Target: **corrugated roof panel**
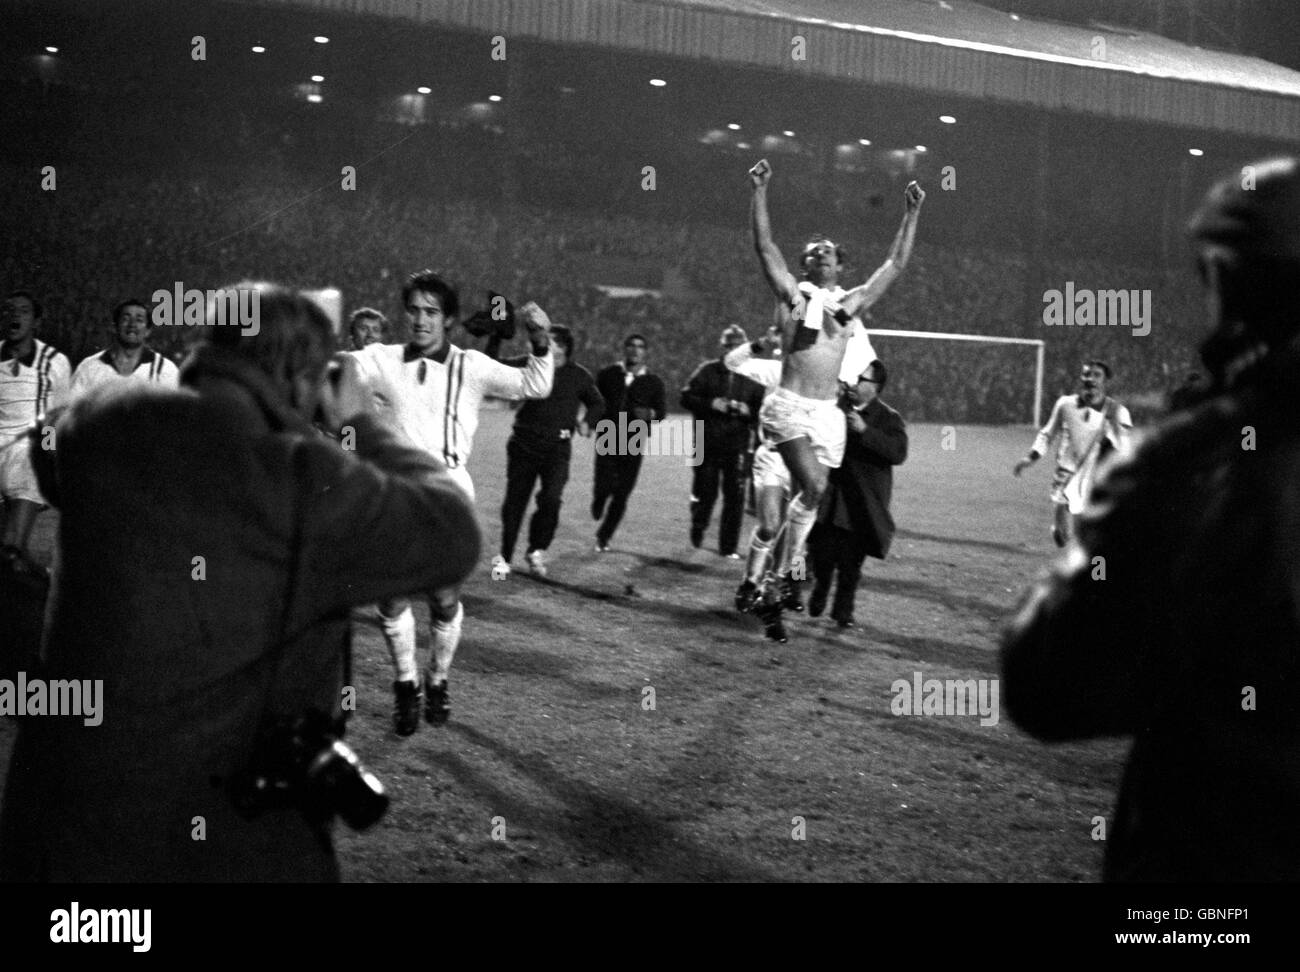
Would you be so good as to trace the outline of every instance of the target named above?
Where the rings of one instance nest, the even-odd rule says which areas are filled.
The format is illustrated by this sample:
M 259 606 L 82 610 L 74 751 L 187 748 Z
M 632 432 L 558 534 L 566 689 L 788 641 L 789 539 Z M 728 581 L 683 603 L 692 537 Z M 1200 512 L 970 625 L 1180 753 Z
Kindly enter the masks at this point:
M 1075 110 L 1110 117 L 1300 141 L 1300 73 L 1256 58 L 1193 47 L 1154 35 L 1035 21 L 959 0 L 625 0 L 255 0 L 262 6 L 288 6 L 377 15 L 564 43 L 589 44 L 685 58 L 742 64 L 987 99 L 1041 108 Z M 797 34 L 806 40 L 806 61 L 791 59 L 791 38 Z

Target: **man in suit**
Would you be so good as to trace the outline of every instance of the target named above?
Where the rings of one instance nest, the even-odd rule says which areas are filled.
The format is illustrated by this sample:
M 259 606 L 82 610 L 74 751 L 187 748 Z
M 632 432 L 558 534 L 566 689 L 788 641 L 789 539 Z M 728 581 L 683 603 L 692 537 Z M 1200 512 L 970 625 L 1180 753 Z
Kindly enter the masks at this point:
M 606 419 L 600 423 L 596 445 L 594 492 L 591 511 L 594 520 L 603 521 L 597 531 L 596 548 L 597 552 L 608 552 L 609 543 L 625 512 L 628 499 L 636 483 L 643 457 L 642 451 L 649 436 L 649 422 L 663 420 L 666 413 L 666 391 L 662 379 L 650 373 L 645 363 L 649 343 L 642 334 L 632 333 L 624 341 L 624 361 L 601 370 L 596 380 L 598 390 L 606 404 Z
M 896 529 L 889 509 L 892 495 L 892 469 L 907 458 L 908 438 L 901 415 L 879 398 L 889 378 L 885 365 L 877 359 L 841 394 L 841 406 L 846 411 L 847 439 L 842 467 L 832 471 L 808 547 L 815 580 L 807 611 L 813 618 L 824 612 L 833 576 L 838 575 L 831 615 L 841 629 L 854 628 L 854 600 L 864 558 L 870 556 L 884 560 Z
M 759 383 L 727 368 L 721 357 L 703 363 L 695 370 L 681 394 L 681 405 L 703 424 L 702 458 L 693 472 L 690 539 L 693 547 L 700 548 L 718 495 L 720 479 L 723 502 L 718 538 L 718 554 L 735 558 L 744 514 L 745 475 L 750 447 L 765 391 Z M 721 333 L 720 345 L 723 355 L 749 342 L 745 330 L 732 324 Z

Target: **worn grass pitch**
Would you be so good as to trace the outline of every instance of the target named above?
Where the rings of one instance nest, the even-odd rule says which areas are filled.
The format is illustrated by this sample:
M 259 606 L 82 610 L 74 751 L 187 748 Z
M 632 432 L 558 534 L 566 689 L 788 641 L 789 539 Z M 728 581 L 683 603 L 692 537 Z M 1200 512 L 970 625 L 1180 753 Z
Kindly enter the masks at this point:
M 590 517 L 592 441 L 578 440 L 548 581 L 527 577 L 521 541 L 512 578 L 493 582 L 488 566 L 498 540 L 509 411 L 484 412 L 471 464 L 486 541 L 481 568 L 466 585 L 464 638 L 452 673 L 452 721 L 403 739 L 391 733 L 392 670 L 377 626 L 358 623 L 354 651 L 358 704 L 348 740 L 393 794 L 388 817 L 364 835 L 339 829 L 337 843 L 346 880 L 360 881 L 1088 881 L 1099 875 L 1103 844 L 1092 839 L 1094 816 L 1111 816 L 1124 745 L 1116 740 L 1047 748 L 1018 731 L 1005 716 L 989 727 L 976 716 L 895 716 L 889 707 L 896 678 L 996 678 L 996 632 L 1027 582 L 1051 558 L 1046 462 L 1019 481 L 1009 471 L 1033 434 L 1027 429 L 958 427 L 946 450 L 941 426 L 911 426 L 911 457 L 896 473 L 894 512 L 900 531 L 889 562 L 868 561 L 857 609 L 859 630 L 840 634 L 829 621 L 792 616 L 790 644 L 767 643 L 757 622 L 730 608 L 741 565 L 717 555 L 687 542 L 690 470 L 681 458 L 648 458 L 612 552 L 596 555 Z M 14 725 L 0 719 L 0 758 L 6 766 Z M 419 605 L 420 648 L 427 658 L 427 611 Z M 44 515 L 39 534 L 47 544 L 51 516 Z M 805 840 L 793 839 L 800 817 Z

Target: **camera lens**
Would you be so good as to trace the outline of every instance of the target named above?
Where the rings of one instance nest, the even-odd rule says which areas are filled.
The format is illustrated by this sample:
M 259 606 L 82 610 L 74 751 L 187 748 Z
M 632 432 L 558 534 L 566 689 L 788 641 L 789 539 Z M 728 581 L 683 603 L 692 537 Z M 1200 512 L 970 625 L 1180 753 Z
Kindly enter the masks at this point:
M 354 830 L 365 830 L 379 820 L 388 808 L 389 798 L 382 784 L 360 761 L 352 749 L 343 742 L 336 739 L 318 753 L 305 774 L 305 789 L 312 795 L 312 802 L 330 806 Z

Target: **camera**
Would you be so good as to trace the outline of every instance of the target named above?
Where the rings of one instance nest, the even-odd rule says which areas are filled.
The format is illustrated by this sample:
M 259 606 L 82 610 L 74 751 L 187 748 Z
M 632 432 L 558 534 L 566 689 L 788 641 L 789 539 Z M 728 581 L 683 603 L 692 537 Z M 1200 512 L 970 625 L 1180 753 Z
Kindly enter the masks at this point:
M 251 764 L 231 779 L 230 794 L 236 809 L 248 820 L 270 809 L 297 807 L 310 821 L 323 823 L 338 814 L 353 830 L 364 830 L 379 820 L 386 811 L 390 800 L 382 784 L 360 761 L 352 749 L 339 738 L 329 717 L 314 710 L 296 717 L 277 720 L 261 734 Z

